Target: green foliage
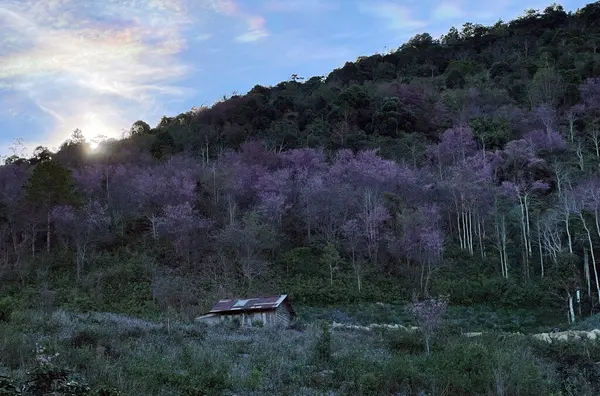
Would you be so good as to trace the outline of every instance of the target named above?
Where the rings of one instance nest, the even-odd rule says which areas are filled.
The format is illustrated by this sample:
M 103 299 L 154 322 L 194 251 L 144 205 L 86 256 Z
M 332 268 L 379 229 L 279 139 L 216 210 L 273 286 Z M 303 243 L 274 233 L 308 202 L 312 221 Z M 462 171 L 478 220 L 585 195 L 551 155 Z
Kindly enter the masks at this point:
M 447 74 L 445 82 L 447 87 L 452 89 L 463 88 L 465 84 L 465 78 L 462 72 L 458 70 L 454 69 L 453 69 Z
M 473 134 L 479 141 L 486 150 L 502 149 L 507 142 L 513 137 L 511 132 L 510 127 L 506 121 L 501 119 L 494 119 L 487 117 L 479 117 L 475 118 L 472 118 L 469 124 L 473 130 Z
M 423 345 L 424 343 L 422 334 L 416 331 L 387 331 L 385 334 L 386 342 L 390 350 L 398 354 L 419 355 L 423 353 Z
M 150 151 L 153 157 L 157 159 L 162 159 L 166 158 L 175 152 L 176 147 L 175 142 L 172 136 L 168 132 L 164 131 L 158 134 L 154 143 L 150 146 Z
M 63 204 L 72 204 L 77 202 L 74 183 L 72 176 L 72 172 L 54 160 L 48 160 L 38 164 L 34 169 L 28 182 L 26 194 L 27 199 L 31 202 L 46 210 L 50 209 L 52 205 Z
M 14 309 L 16 303 L 14 299 L 9 296 L 5 296 L 0 298 L 0 322 L 5 322 L 9 320 Z
M 330 361 L 332 352 L 331 347 L 331 331 L 328 322 L 323 321 L 320 326 L 321 330 L 320 334 L 316 341 L 314 348 L 314 360 L 318 363 L 325 363 Z
M 264 327 L 264 324 L 262 320 L 254 320 L 252 323 L 252 325 L 253 327 L 262 328 Z
M 263 374 L 260 369 L 256 368 L 254 368 L 250 373 L 246 381 L 246 386 L 249 390 L 253 390 L 254 391 L 260 388 L 262 381 Z

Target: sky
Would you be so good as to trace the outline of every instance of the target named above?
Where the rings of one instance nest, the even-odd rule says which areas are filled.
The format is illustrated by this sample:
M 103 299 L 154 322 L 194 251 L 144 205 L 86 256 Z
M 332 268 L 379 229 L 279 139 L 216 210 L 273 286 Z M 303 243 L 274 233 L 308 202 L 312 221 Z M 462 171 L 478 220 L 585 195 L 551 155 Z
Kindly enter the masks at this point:
M 22 143 L 18 155 L 29 155 L 38 144 L 55 150 L 78 127 L 89 140 L 99 135 L 117 138 L 137 120 L 142 119 L 154 127 L 163 115 L 173 116 L 195 107 L 209 106 L 217 100 L 234 92 L 245 93 L 257 84 L 268 86 L 287 80 L 293 73 L 304 77 L 323 76 L 357 57 L 396 49 L 415 34 L 426 32 L 437 38 L 453 26 L 460 28 L 465 21 L 489 25 L 500 19 L 508 21 L 522 14 L 525 9 L 543 9 L 553 1 L 525 0 L 498 0 L 491 2 L 468 0 L 0 0 L 0 155 L 10 155 L 18 138 Z M 560 2 L 566 10 L 575 10 L 592 1 L 565 0 Z

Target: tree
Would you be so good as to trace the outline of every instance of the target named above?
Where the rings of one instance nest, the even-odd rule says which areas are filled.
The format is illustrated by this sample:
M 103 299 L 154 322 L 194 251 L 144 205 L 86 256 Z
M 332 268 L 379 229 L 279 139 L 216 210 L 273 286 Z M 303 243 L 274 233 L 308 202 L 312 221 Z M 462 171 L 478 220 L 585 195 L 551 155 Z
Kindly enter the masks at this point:
M 427 146 L 427 155 L 429 160 L 432 165 L 437 167 L 441 180 L 445 177 L 445 169 L 451 165 L 463 162 L 477 151 L 477 143 L 473 136 L 472 128 L 466 127 L 459 127 L 446 130 L 442 135 L 439 143 Z
M 547 67 L 543 68 L 540 68 L 535 74 L 529 86 L 528 93 L 531 106 L 534 107 L 541 105 L 547 105 L 552 106 L 556 105 L 564 89 L 562 77 L 551 67 Z
M 248 286 L 252 286 L 254 278 L 264 274 L 268 267 L 267 253 L 277 247 L 279 243 L 277 234 L 270 225 L 262 222 L 257 214 L 249 211 L 244 217 L 240 224 L 236 223 L 226 225 L 224 229 L 216 235 L 216 239 L 224 253 L 234 260 L 239 267 L 240 273 Z
M 94 200 L 88 200 L 82 207 L 75 207 L 68 205 L 59 205 L 52 209 L 51 217 L 57 225 L 57 229 L 64 235 L 71 239 L 76 249 L 76 272 L 78 280 L 84 267 L 89 251 L 95 244 L 103 239 L 108 234 L 108 226 L 110 222 L 106 206 Z
M 154 143 L 150 146 L 150 151 L 153 157 L 157 159 L 162 159 L 167 158 L 175 152 L 175 142 L 171 134 L 165 131 L 158 134 Z
M 287 210 L 291 208 L 290 199 L 292 178 L 291 171 L 285 168 L 271 172 L 267 172 L 259 177 L 255 185 L 258 202 L 256 208 L 258 212 L 262 214 L 268 219 L 273 221 L 280 228 L 283 216 Z
M 137 120 L 139 121 L 134 122 L 131 127 L 129 132 L 130 136 L 137 136 L 149 134 L 151 130 L 151 127 L 145 122 L 141 120 Z
M 49 159 L 38 162 L 33 171 L 26 187 L 26 200 L 36 209 L 46 214 L 46 247 L 48 252 L 50 251 L 51 233 L 51 211 L 53 207 L 62 204 L 73 204 L 77 202 L 78 198 L 75 192 L 75 187 L 72 172 L 55 161 Z
M 16 268 L 20 266 L 22 254 L 22 247 L 27 242 L 26 233 L 27 218 L 23 215 L 24 211 L 22 200 L 24 193 L 24 186 L 26 185 L 29 175 L 25 165 L 8 164 L 0 167 L 0 249 L 3 253 L 4 263 L 8 267 L 9 259 L 13 256 Z M 15 256 L 7 254 L 10 248 Z
M 520 216 L 521 232 L 523 244 L 523 248 L 525 255 L 525 277 L 529 279 L 529 266 L 527 258 L 532 256 L 532 244 L 531 217 L 530 212 L 532 200 L 534 194 L 548 190 L 549 188 L 548 184 L 539 181 L 535 181 L 531 183 L 523 182 L 516 183 L 505 181 L 501 183 L 503 191 L 508 197 L 517 199 L 520 211 Z
M 191 251 L 194 244 L 201 246 L 201 241 L 207 242 L 207 235 L 201 236 L 199 231 L 208 229 L 212 225 L 211 221 L 201 218 L 198 213 L 188 201 L 182 204 L 170 205 L 166 205 L 163 209 L 162 213 L 157 217 L 156 224 L 157 234 L 171 237 L 176 250 L 180 257 L 184 257 L 189 267 L 191 263 Z
M 420 301 L 415 298 L 412 304 L 408 308 L 410 314 L 414 316 L 423 335 L 425 340 L 425 347 L 426 355 L 430 356 L 430 340 L 441 323 L 442 317 L 447 311 L 448 299 L 443 297 L 438 299 L 430 298 Z
M 330 242 L 325 245 L 321 259 L 323 263 L 327 266 L 329 273 L 330 286 L 333 286 L 333 278 L 334 272 L 340 269 L 339 265 L 343 262 L 342 258 L 341 258 L 337 249 L 333 243 Z
M 196 188 L 198 177 L 197 170 L 185 161 L 179 161 L 174 158 L 166 163 L 152 167 L 140 169 L 138 173 L 133 176 L 133 180 L 130 183 L 133 194 L 132 199 L 135 203 L 139 211 L 148 219 L 153 237 L 157 240 L 158 236 L 157 226 L 158 215 L 163 207 L 167 205 L 174 205 L 193 201 L 196 196 Z

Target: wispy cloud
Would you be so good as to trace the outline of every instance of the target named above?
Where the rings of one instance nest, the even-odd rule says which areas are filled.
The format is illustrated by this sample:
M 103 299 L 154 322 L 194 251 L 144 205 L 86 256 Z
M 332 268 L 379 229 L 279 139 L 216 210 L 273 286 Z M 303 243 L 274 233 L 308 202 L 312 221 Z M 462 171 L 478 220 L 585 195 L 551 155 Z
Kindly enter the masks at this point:
M 270 36 L 270 34 L 266 26 L 266 21 L 263 16 L 247 12 L 234 0 L 201 0 L 202 5 L 206 8 L 222 15 L 235 18 L 239 20 L 245 25 L 245 29 L 233 39 L 236 41 L 243 43 L 255 42 Z
M 237 36 L 235 40 L 239 42 L 255 42 L 260 40 L 269 36 L 268 32 L 265 25 L 266 21 L 263 17 L 259 16 L 255 16 L 248 18 L 247 23 L 248 23 L 248 27 L 247 31 Z
M 432 19 L 436 21 L 442 21 L 455 19 L 462 18 L 465 14 L 462 8 L 460 3 L 456 1 L 443 1 L 434 8 L 431 14 Z
M 301 13 L 324 13 L 338 9 L 341 6 L 334 0 L 270 0 L 265 3 L 264 7 L 266 11 L 271 12 L 292 13 L 296 14 Z
M 131 122 L 132 109 L 137 108 L 138 117 L 151 114 L 156 108 L 156 95 L 180 95 L 190 93 L 189 89 L 178 86 L 178 82 L 190 69 L 176 57 L 186 47 L 186 40 L 180 32 L 190 22 L 183 0 L 105 0 L 101 2 L 81 0 L 10 0 L 0 6 L 0 24 L 4 33 L 0 37 L 0 53 L 6 54 L 0 60 L 0 90 L 8 90 L 21 97 L 26 97 L 53 120 L 54 127 L 43 140 L 51 145 L 63 140 L 74 128 L 81 128 L 86 136 L 91 138 L 95 135 L 118 136 L 121 128 Z
M 359 1 L 359 10 L 365 13 L 368 13 L 376 17 L 386 20 L 389 28 L 399 31 L 411 31 L 425 27 L 429 24 L 427 21 L 416 19 L 411 9 L 399 3 L 391 1 Z
M 214 36 L 210 33 L 201 33 L 196 36 L 196 40 L 199 41 L 205 41 L 210 39 Z

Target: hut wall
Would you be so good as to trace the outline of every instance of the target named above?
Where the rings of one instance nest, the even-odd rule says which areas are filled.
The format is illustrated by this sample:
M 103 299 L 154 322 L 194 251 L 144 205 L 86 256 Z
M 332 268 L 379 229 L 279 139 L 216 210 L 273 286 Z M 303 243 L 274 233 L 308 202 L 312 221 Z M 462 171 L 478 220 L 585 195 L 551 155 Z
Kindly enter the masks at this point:
M 291 316 L 289 308 L 287 304 L 282 304 L 277 308 L 275 312 L 276 314 L 276 318 L 277 326 L 286 327 L 290 326 L 291 320 Z

